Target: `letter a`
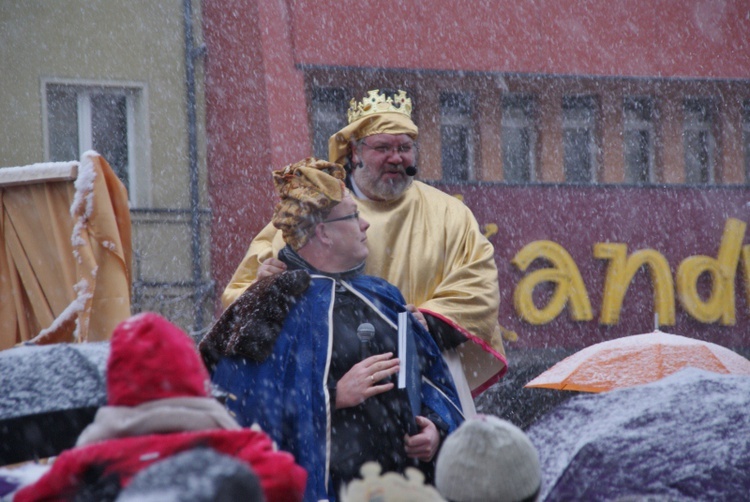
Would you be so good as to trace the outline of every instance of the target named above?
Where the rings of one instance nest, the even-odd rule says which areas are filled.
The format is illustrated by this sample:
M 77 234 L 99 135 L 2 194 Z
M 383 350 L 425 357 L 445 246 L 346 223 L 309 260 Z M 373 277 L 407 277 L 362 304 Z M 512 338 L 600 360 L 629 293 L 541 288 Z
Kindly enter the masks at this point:
M 577 266 L 568 252 L 560 245 L 551 241 L 536 241 L 528 244 L 516 254 L 511 262 L 524 272 L 532 262 L 540 258 L 552 263 L 552 268 L 544 268 L 531 272 L 520 281 L 514 292 L 514 305 L 518 314 L 525 320 L 531 324 L 539 325 L 548 323 L 558 316 L 570 299 L 571 318 L 578 321 L 587 321 L 593 319 L 592 310 L 585 286 Z M 534 303 L 533 292 L 537 284 L 548 282 L 556 284 L 555 292 L 544 309 L 538 309 Z

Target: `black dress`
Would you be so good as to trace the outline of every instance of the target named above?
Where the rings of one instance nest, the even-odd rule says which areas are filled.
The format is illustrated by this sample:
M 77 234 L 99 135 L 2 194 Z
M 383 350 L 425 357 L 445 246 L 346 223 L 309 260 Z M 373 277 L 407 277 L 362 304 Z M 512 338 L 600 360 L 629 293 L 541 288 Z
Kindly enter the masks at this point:
M 394 386 L 392 390 L 372 397 L 357 406 L 332 411 L 331 477 L 337 494 L 341 485 L 359 476 L 359 469 L 366 461 L 376 461 L 382 466 L 382 471 L 403 472 L 407 466 L 417 466 L 417 461 L 407 458 L 404 447 L 404 436 L 407 432 L 411 411 L 406 394 L 398 390 Z M 397 331 L 360 299 L 342 286 L 337 286 L 333 312 L 333 350 L 328 384 L 329 388 L 334 388 L 339 379 L 367 354 L 362 354 L 362 343 L 356 334 L 361 323 L 371 323 L 375 329 L 375 334 L 369 344 L 369 356 L 389 352 L 397 356 Z M 396 375 L 376 383 L 396 382 Z
M 383 472 L 404 472 L 405 468 L 411 466 L 416 467 L 424 473 L 426 482 L 433 483 L 435 459 L 426 463 L 407 457 L 404 445 L 404 437 L 415 422 L 406 392 L 396 388 L 396 374 L 377 383 L 394 382 L 394 388 L 387 392 L 373 396 L 360 405 L 339 410 L 335 409 L 335 395 L 337 382 L 356 364 L 366 357 L 362 352 L 362 343 L 356 334 L 361 323 L 371 323 L 375 329 L 375 335 L 369 343 L 369 356 L 389 352 L 397 356 L 397 330 L 361 299 L 337 282 L 333 310 L 333 345 L 327 385 L 331 396 L 331 456 L 330 475 L 335 493 L 340 493 L 341 486 L 360 476 L 360 467 L 369 460 L 380 463 Z M 289 270 L 303 269 L 313 274 L 326 275 L 338 281 L 362 274 L 364 263 L 349 271 L 334 274 L 318 271 L 287 246 L 280 251 L 279 258 L 287 264 Z M 448 426 L 431 410 L 423 408 L 422 413 L 435 424 L 442 441 L 447 433 Z

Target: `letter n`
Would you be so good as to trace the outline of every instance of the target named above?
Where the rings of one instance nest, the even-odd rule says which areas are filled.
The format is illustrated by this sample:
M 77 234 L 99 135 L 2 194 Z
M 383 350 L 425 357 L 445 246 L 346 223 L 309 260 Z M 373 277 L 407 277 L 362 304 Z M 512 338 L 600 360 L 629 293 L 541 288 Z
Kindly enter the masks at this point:
M 597 243 L 594 247 L 594 256 L 599 259 L 607 259 L 609 262 L 603 296 L 600 324 L 613 325 L 618 323 L 624 297 L 635 274 L 643 266 L 649 267 L 654 294 L 654 310 L 659 316 L 659 323 L 665 325 L 675 325 L 675 315 L 674 286 L 669 265 L 665 257 L 653 249 L 640 250 L 627 257 L 627 245 L 620 243 Z

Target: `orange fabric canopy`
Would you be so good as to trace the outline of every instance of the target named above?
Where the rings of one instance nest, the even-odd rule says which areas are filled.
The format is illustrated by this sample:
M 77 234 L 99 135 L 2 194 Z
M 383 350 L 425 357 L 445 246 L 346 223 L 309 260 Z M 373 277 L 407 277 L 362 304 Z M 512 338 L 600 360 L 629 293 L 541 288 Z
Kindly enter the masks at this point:
M 130 315 L 131 275 L 131 228 L 127 191 L 105 160 L 95 152 L 86 152 L 80 162 L 46 164 L 0 169 L 0 227 L 2 238 L 0 245 L 0 350 L 25 341 L 40 343 L 74 342 L 108 340 L 115 326 Z M 58 175 L 67 169 L 71 176 Z
M 750 375 L 750 360 L 722 346 L 678 335 L 664 333 L 658 330 L 651 333 L 628 336 L 592 345 L 562 360 L 529 382 L 524 387 L 591 392 L 600 392 L 639 385 L 659 380 L 688 366 L 718 373 Z

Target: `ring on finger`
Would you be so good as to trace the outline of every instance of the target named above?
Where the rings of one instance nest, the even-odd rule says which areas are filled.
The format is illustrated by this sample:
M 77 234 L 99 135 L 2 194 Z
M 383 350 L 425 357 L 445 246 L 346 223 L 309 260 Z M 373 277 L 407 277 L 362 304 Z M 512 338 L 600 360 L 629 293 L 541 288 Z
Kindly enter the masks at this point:
M 371 374 L 370 376 L 370 380 L 371 384 L 374 383 L 374 374 Z

